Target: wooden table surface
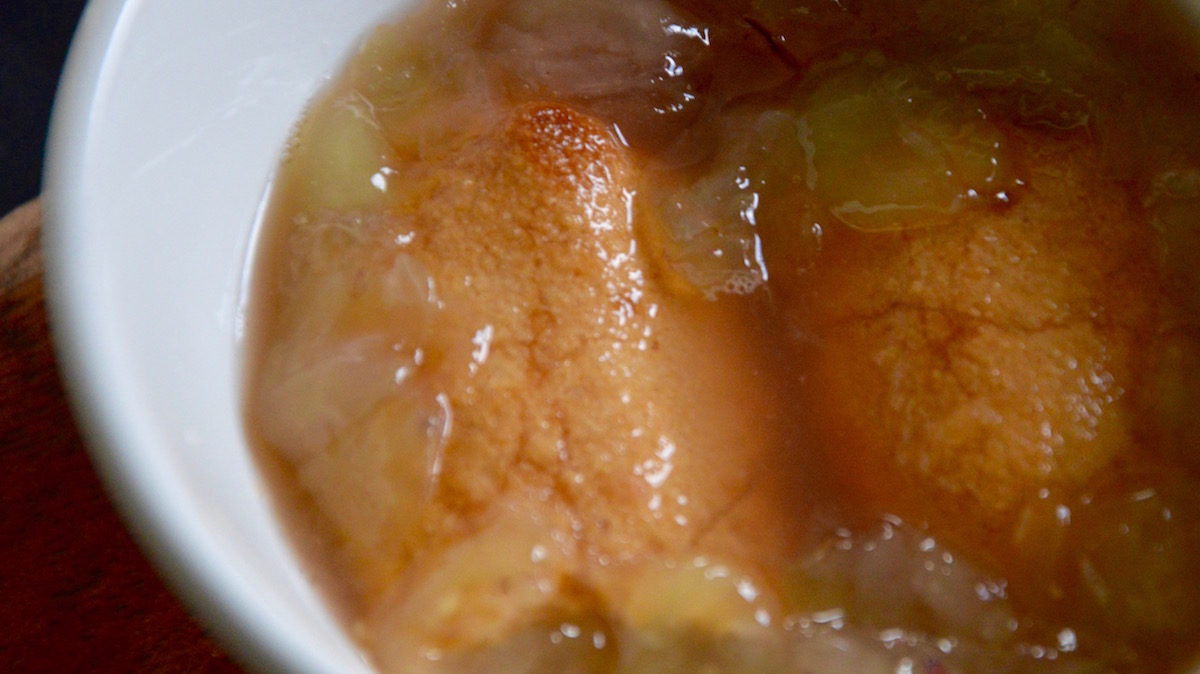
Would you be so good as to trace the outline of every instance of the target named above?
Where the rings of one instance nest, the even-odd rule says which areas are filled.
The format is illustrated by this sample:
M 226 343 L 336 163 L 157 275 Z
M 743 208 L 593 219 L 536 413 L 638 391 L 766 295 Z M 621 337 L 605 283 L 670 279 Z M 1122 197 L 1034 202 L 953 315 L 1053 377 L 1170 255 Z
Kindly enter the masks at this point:
M 33 202 L 0 221 L 0 486 L 0 671 L 11 673 L 147 673 L 151 672 L 231 674 L 241 671 L 205 635 L 163 585 L 133 542 L 109 502 L 83 448 L 63 395 L 47 331 L 39 245 L 40 209 Z

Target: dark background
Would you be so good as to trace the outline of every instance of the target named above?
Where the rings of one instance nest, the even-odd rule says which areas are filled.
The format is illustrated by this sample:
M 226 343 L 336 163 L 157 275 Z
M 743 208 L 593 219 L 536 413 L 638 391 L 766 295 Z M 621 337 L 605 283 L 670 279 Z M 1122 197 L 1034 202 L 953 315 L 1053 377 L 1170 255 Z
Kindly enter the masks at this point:
M 40 190 L 42 163 L 48 120 L 56 87 L 69 44 L 84 5 L 84 0 L 0 0 L 0 216 L 37 195 Z
M 114 512 L 89 461 L 71 417 L 57 373 L 44 310 L 37 208 L 4 219 L 0 232 L 0 671 L 4 674 L 239 674 L 239 669 L 202 631 L 157 577 Z M 61 67 L 85 0 L 0 0 L 0 216 L 38 195 L 48 119 Z

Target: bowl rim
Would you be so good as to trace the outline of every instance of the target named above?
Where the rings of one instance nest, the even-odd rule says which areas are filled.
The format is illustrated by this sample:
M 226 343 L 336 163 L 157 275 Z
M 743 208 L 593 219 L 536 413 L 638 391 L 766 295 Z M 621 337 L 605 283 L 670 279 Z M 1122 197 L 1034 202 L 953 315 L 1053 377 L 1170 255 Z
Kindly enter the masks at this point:
M 47 140 L 42 190 L 44 272 L 46 309 L 61 382 L 89 457 L 109 497 L 139 547 L 174 594 L 213 639 L 247 670 L 263 672 L 337 672 L 315 647 L 288 630 L 285 623 L 245 595 L 244 584 L 212 544 L 182 525 L 181 509 L 168 491 L 152 483 L 150 473 L 129 459 L 128 447 L 154 448 L 147 410 L 130 405 L 125 393 L 137 389 L 130 377 L 103 357 L 113 346 L 105 337 L 106 316 L 90 300 L 98 291 L 96 266 L 87 264 L 87 249 L 78 233 L 103 226 L 88 209 L 88 157 L 93 113 L 100 104 L 106 70 L 129 32 L 142 0 L 88 0 L 73 38 L 55 97 Z

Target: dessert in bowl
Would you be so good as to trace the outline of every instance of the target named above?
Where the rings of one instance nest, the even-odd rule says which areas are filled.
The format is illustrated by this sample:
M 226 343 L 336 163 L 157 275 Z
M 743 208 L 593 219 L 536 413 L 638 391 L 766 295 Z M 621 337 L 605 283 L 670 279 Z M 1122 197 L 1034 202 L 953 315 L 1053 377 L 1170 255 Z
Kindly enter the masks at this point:
M 376 34 L 304 118 L 253 243 L 191 222 L 176 259 L 164 253 L 177 235 L 153 226 L 123 244 L 149 272 L 114 306 L 132 321 L 111 334 L 79 326 L 80 295 L 64 294 L 64 342 L 154 336 L 160 347 L 67 363 L 94 405 L 183 405 L 146 427 L 114 429 L 109 409 L 100 414 L 101 442 L 175 429 L 187 451 L 152 476 L 155 485 L 210 476 L 209 529 L 287 560 L 289 587 L 348 657 L 357 657 L 313 590 L 312 577 L 345 612 L 340 618 L 385 670 L 484 671 L 497 664 L 587 671 L 910 667 L 973 671 L 989 662 L 1017 670 L 1186 666 L 1196 610 L 1186 579 L 1194 568 L 1186 439 L 1193 347 L 1187 255 L 1196 190 L 1188 66 L 1155 57 L 1153 45 L 1184 51 L 1183 31 L 1155 33 L 1125 4 L 977 8 L 964 18 L 952 3 L 813 3 L 455 3 Z M 160 152 L 141 156 L 89 195 L 160 216 L 177 186 L 152 181 L 161 165 L 210 156 L 209 137 L 277 81 L 251 69 L 238 96 Z M 197 323 L 163 321 L 179 290 L 165 281 L 224 270 L 224 290 Z M 57 271 L 62 285 L 87 277 L 101 295 L 132 272 L 88 246 L 91 265 Z M 213 347 L 193 349 L 199 326 L 225 338 L 229 399 L 210 397 Z M 262 499 L 271 487 L 308 562 L 302 575 Z M 239 367 L 246 367 L 247 431 L 271 480 L 258 481 L 238 426 Z M 248 284 L 239 265 L 210 267 L 202 246 L 258 255 Z M 211 410 L 234 413 L 232 427 L 198 423 Z M 185 212 L 226 196 L 201 191 Z M 144 491 L 146 473 L 116 472 Z M 162 385 L 149 397 L 131 373 Z M 125 120 L 101 108 L 92 124 Z

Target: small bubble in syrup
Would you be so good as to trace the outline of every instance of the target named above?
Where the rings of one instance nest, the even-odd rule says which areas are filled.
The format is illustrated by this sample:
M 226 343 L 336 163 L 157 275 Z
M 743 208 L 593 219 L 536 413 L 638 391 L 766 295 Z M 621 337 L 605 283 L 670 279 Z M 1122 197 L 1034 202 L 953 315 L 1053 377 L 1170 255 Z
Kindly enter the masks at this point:
M 1060 526 L 1068 526 L 1071 522 L 1071 512 L 1069 507 L 1063 504 L 1059 504 L 1056 508 L 1056 518 Z
M 764 608 L 758 608 L 755 612 L 755 619 L 762 627 L 769 627 L 771 624 L 771 619 L 769 613 Z
M 839 608 L 832 609 L 821 611 L 812 614 L 811 619 L 814 623 L 821 624 L 830 624 L 842 621 L 845 617 L 845 613 L 843 609 Z
M 371 176 L 370 181 L 373 187 L 375 187 L 378 191 L 386 193 L 388 185 L 386 177 L 381 172 L 377 172 Z
M 750 602 L 754 601 L 759 596 L 759 592 L 752 582 L 749 578 L 742 578 L 736 582 L 736 588 L 738 593 L 745 601 Z
M 1077 647 L 1077 638 L 1075 632 L 1069 628 L 1064 628 L 1057 636 L 1059 650 L 1067 653 L 1075 651 Z
M 536 544 L 531 550 L 530 560 L 534 563 L 539 563 L 545 560 L 548 555 L 547 549 L 542 544 Z
M 725 567 L 721 565 L 717 565 L 707 569 L 704 574 L 706 580 L 712 580 L 728 578 L 729 576 L 729 570 Z
M 1130 502 L 1142 502 L 1154 498 L 1157 492 L 1152 488 L 1148 488 L 1134 493 L 1130 498 Z

